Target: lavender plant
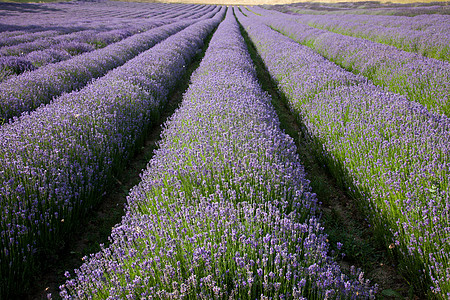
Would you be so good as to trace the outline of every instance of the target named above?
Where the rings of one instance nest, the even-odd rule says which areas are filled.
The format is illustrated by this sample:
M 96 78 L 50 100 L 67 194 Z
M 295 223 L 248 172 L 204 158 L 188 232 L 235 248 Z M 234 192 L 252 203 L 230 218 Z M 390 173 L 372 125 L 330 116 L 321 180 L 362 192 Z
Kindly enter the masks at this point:
M 277 117 L 268 96 L 258 84 L 254 67 L 234 16 L 229 9 L 226 19 L 219 26 L 199 67 L 191 78 L 191 84 L 184 95 L 182 105 L 165 125 L 160 146 L 142 177 L 142 182 L 132 189 L 128 198 L 127 214 L 111 233 L 111 245 L 98 253 L 92 254 L 73 276 L 67 272 L 68 281 L 60 288 L 62 299 L 82 298 L 103 299 L 117 298 L 208 299 L 363 299 L 374 298 L 375 289 L 363 277 L 361 271 L 353 270 L 353 278 L 348 278 L 327 254 L 328 244 L 316 216 L 317 198 L 311 191 L 292 139 L 281 131 Z
M 50 250 L 69 231 L 79 218 L 97 202 L 113 179 L 113 174 L 122 168 L 132 153 L 140 137 L 164 103 L 170 90 L 174 88 L 190 61 L 202 46 L 203 41 L 224 16 L 220 11 L 215 17 L 197 22 L 167 39 L 79 91 L 64 95 L 31 113 L 24 114 L 14 122 L 5 125 L 0 128 L 0 209 L 1 213 L 0 230 L 0 290 L 2 297 L 11 293 L 20 286 L 24 285 L 45 249 Z
M 429 111 L 420 104 L 410 101 L 403 96 L 385 91 L 375 86 L 365 78 L 346 71 L 309 49 L 274 31 L 260 22 L 255 17 L 247 18 L 236 11 L 247 32 L 281 91 L 286 95 L 291 110 L 300 117 L 308 132 L 315 142 L 317 155 L 323 158 L 332 172 L 361 203 L 379 236 L 383 239 L 387 247 L 399 256 L 401 270 L 415 286 L 431 297 L 443 299 L 450 297 L 449 272 L 450 234 L 449 170 L 450 164 L 450 122 L 448 118 Z
M 311 5 L 311 2 L 298 2 L 293 4 L 281 5 L 264 5 L 263 7 L 267 9 L 273 9 L 282 12 L 311 15 L 351 15 L 367 15 L 379 17 L 384 17 L 388 18 L 392 16 L 399 16 L 406 19 L 410 19 L 412 17 L 421 17 L 449 15 L 450 14 L 450 10 L 445 2 L 441 2 L 427 3 L 423 2 L 419 4 L 417 3 L 402 4 L 398 3 L 393 3 L 386 5 L 388 3 L 374 2 L 366 2 L 360 7 L 358 3 L 352 2 L 340 2 L 330 5 L 330 2 L 324 3 L 317 2 Z M 354 5 L 359 6 L 357 9 Z
M 22 73 L 26 71 L 30 71 L 35 69 L 34 65 L 28 60 L 23 58 L 15 57 L 0 57 L 0 82 L 4 80 L 13 75 L 17 75 Z
M 34 51 L 26 55 L 24 59 L 28 60 L 36 68 L 37 68 L 53 63 L 64 61 L 72 58 L 68 51 L 64 49 L 53 49 L 51 48 L 49 49 Z
M 86 2 L 88 1 L 80 1 L 75 3 L 39 3 L 17 4 L 17 10 L 2 9 L 5 7 L 0 7 L 0 12 L 3 13 L 0 28 L 1 32 L 8 31 L 15 35 L 28 34 L 40 31 L 55 31 L 59 33 L 68 32 L 72 29 L 77 30 L 89 28 L 97 28 L 101 27 L 113 29 L 117 24 L 121 23 L 124 25 L 138 21 L 142 24 L 148 23 L 150 16 L 152 21 L 158 19 L 156 15 L 166 14 L 167 17 L 163 20 L 159 19 L 158 21 L 173 21 L 177 19 L 171 16 L 178 15 L 183 11 L 186 18 L 195 17 L 195 14 L 191 15 L 191 10 L 199 5 L 187 4 L 177 4 L 161 5 L 157 3 L 136 3 L 138 4 L 106 1 Z M 216 8 L 211 5 L 207 6 L 203 6 L 203 13 L 210 12 Z M 29 37 L 28 40 L 32 41 L 34 37 Z M 94 25 L 96 22 L 101 24 Z
M 253 10 L 264 16 L 264 22 L 273 28 L 292 38 L 296 41 L 311 48 L 315 51 L 348 70 L 366 77 L 376 84 L 384 87 L 393 92 L 405 95 L 411 100 L 425 105 L 428 109 L 450 117 L 450 103 L 448 99 L 450 92 L 449 82 L 450 78 L 450 63 L 424 57 L 417 54 L 402 51 L 391 46 L 384 45 L 358 38 L 340 35 L 300 24 L 286 15 L 277 12 L 269 13 L 265 10 L 255 7 Z
M 64 47 L 64 45 L 56 45 L 55 39 L 45 38 L 46 39 L 41 39 L 26 43 L 22 43 L 14 46 L 4 47 L 0 48 L 0 55 L 5 56 L 23 56 L 31 52 L 41 50 L 47 49 L 53 47 Z M 87 43 L 76 42 L 72 41 L 65 41 L 65 43 L 72 43 L 74 50 L 76 50 L 74 46 L 76 45 L 79 50 L 75 52 L 86 52 L 94 50 L 95 48 L 94 46 Z
M 154 22 L 143 26 L 136 24 L 127 25 L 128 28 L 110 30 L 106 31 L 98 30 L 86 30 L 68 34 L 56 36 L 51 39 L 47 39 L 37 40 L 31 43 L 25 43 L 17 45 L 13 47 L 4 47 L 0 49 L 0 53 L 4 53 L 3 59 L 14 61 L 14 56 L 18 56 L 25 60 L 34 67 L 32 70 L 45 65 L 62 61 L 69 59 L 74 56 L 100 48 L 119 41 L 131 35 L 163 25 L 162 22 Z M 14 73 L 20 74 L 29 69 L 20 69 Z

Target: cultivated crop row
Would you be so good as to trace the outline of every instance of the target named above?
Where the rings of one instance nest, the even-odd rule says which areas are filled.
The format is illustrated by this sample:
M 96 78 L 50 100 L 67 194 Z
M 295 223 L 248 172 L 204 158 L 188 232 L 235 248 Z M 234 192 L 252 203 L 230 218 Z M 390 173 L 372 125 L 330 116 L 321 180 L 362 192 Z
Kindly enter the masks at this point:
M 261 19 L 250 13 L 251 18 L 246 18 L 237 11 L 239 21 L 243 24 L 273 78 L 288 100 L 290 108 L 303 122 L 309 134 L 316 144 L 318 156 L 324 158 L 330 170 L 352 194 L 362 201 L 361 207 L 365 208 L 376 231 L 388 247 L 398 254 L 402 270 L 416 287 L 428 292 L 431 297 L 447 298 L 450 294 L 449 276 L 450 230 L 449 174 L 450 162 L 450 121 L 447 117 L 438 115 L 400 95 L 385 91 L 369 82 L 365 78 L 346 71 L 309 49 L 278 33 L 262 23 Z M 271 24 L 281 24 L 274 22 L 267 22 Z
M 67 272 L 68 281 L 62 287 L 61 296 L 65 299 L 93 297 L 97 299 L 122 298 L 200 299 L 317 299 L 337 298 L 342 299 L 373 298 L 375 290 L 363 278 L 361 273 L 353 271 L 352 278 L 343 275 L 338 265 L 327 255 L 328 245 L 316 216 L 317 198 L 311 191 L 292 138 L 281 131 L 278 119 L 267 94 L 263 92 L 257 80 L 254 66 L 231 10 L 229 10 L 226 19 L 220 24 L 209 45 L 204 58 L 192 77 L 181 106 L 166 124 L 159 149 L 141 177 L 143 181 L 130 192 L 126 216 L 112 231 L 110 246 L 91 256 L 72 276 Z
M 26 71 L 31 71 L 48 64 L 66 60 L 76 55 L 98 49 L 119 41 L 131 35 L 180 20 L 180 15 L 184 19 L 196 19 L 204 17 L 206 14 L 214 11 L 214 6 L 202 6 L 197 9 L 192 10 L 182 9 L 173 9 L 162 12 L 169 14 L 161 19 L 149 20 L 132 20 L 131 24 L 121 19 L 108 20 L 106 27 L 104 19 L 91 23 L 82 30 L 78 27 L 70 27 L 63 31 L 76 31 L 65 34 L 58 34 L 58 30 L 46 30 L 29 34 L 17 35 L 11 36 L 5 31 L 0 39 L 1 48 L 0 49 L 0 82 L 12 76 L 20 74 Z M 70 18 L 67 22 L 71 22 Z
M 150 17 L 152 21 L 158 19 L 158 15 L 165 15 L 167 20 L 171 19 L 171 15 L 177 15 L 181 12 L 190 13 L 192 8 L 200 6 L 191 4 L 163 5 L 160 3 L 132 3 L 106 1 L 103 2 L 53 3 L 30 3 L 26 5 L 14 4 L 10 4 L 10 6 L 16 6 L 18 10 L 7 10 L 2 19 L 0 26 L 0 31 L 9 31 L 9 35 L 17 33 L 22 34 L 29 34 L 30 32 L 46 30 L 55 30 L 59 31 L 69 27 L 90 27 L 91 23 L 103 22 L 105 27 L 109 27 L 110 22 L 114 23 L 121 20 L 125 23 L 131 23 L 137 20 L 143 21 Z M 207 6 L 201 5 L 205 12 L 214 8 L 214 6 Z
M 0 48 L 0 54 L 2 57 L 13 56 L 24 56 L 34 51 L 53 48 L 57 49 L 64 48 L 64 44 L 69 42 L 76 43 L 76 42 L 86 44 L 91 47 L 83 51 L 93 50 L 96 47 L 103 47 L 114 42 L 116 42 L 133 34 L 142 30 L 149 29 L 156 26 L 152 26 L 149 24 L 148 28 L 141 28 L 133 25 L 121 28 L 117 28 L 110 30 L 86 30 L 60 35 L 56 35 L 51 37 L 45 36 L 30 42 L 20 43 L 10 46 L 4 46 Z
M 43 104 L 49 103 L 53 98 L 70 91 L 81 88 L 93 79 L 101 76 L 110 70 L 123 64 L 140 53 L 148 49 L 173 34 L 193 23 L 193 21 L 179 21 L 140 33 L 134 35 L 130 37 L 101 49 L 76 56 L 71 59 L 58 63 L 48 65 L 31 72 L 27 72 L 15 77 L 10 78 L 0 84 L 0 121 L 6 122 L 13 117 L 17 116 L 26 111 L 31 111 Z
M 448 17 L 444 15 L 436 14 L 432 15 L 418 15 L 414 17 L 397 16 L 375 15 L 370 16 L 366 15 L 345 15 L 347 21 L 360 25 L 364 25 L 365 24 L 373 26 L 378 25 L 386 28 L 421 31 L 431 34 L 442 34 L 448 30 L 448 24 L 445 24 Z M 330 15 L 327 17 L 331 20 L 343 17 L 342 16 L 334 15 Z M 311 15 L 307 16 L 302 16 L 302 17 L 314 19 L 316 17 Z
M 311 27 L 298 23 L 295 19 L 278 12 L 264 10 L 256 7 L 251 9 L 264 17 L 264 22 L 274 29 L 311 48 L 328 59 L 350 71 L 365 76 L 376 84 L 384 86 L 393 92 L 405 95 L 411 100 L 423 104 L 430 110 L 450 116 L 450 103 L 448 98 L 450 94 L 450 63 L 424 57 L 420 55 L 403 51 L 394 47 L 373 42 L 364 39 L 346 36 Z
M 264 5 L 263 7 L 284 12 L 299 14 L 314 15 L 327 15 L 331 16 L 336 15 L 369 15 L 377 18 L 380 17 L 379 20 L 386 21 L 381 17 L 389 18 L 389 25 L 396 26 L 401 26 L 404 21 L 414 16 L 420 16 L 424 18 L 431 16 L 432 21 L 434 16 L 449 15 L 450 10 L 445 2 L 424 3 L 419 4 L 410 2 L 410 4 L 402 3 L 391 3 L 387 6 L 386 3 L 366 2 L 361 6 L 355 2 L 327 3 L 319 3 L 317 2 L 311 5 L 312 2 L 300 2 L 292 4 L 271 6 L 272 5 Z M 398 18 L 392 18 L 392 16 L 397 16 Z M 406 23 L 409 23 L 409 19 Z
M 119 41 L 134 34 L 156 27 L 163 25 L 159 22 L 153 23 L 149 22 L 145 26 L 129 25 L 125 28 L 106 31 L 100 30 L 84 30 L 64 35 L 60 35 L 49 38 L 38 39 L 32 42 L 18 44 L 13 46 L 4 47 L 0 48 L 0 77 L 0 81 L 6 80 L 9 77 L 20 74 L 26 71 L 31 71 L 48 64 L 63 61 L 69 59 L 74 56 L 100 48 Z
M 96 203 L 112 180 L 114 173 L 121 169 L 132 154 L 140 138 L 166 100 L 168 94 L 185 71 L 186 67 L 202 46 L 204 39 L 217 25 L 223 17 L 223 10 L 213 17 L 198 22 L 175 34 L 79 91 L 64 95 L 31 113 L 27 114 L 0 128 L 0 202 L 1 206 L 0 241 L 0 262 L 1 294 L 6 295 L 25 284 L 44 250 L 52 250 L 58 240 L 73 227 L 79 217 Z M 171 30 L 175 32 L 189 24 L 185 21 L 182 25 L 175 25 Z
M 0 47 L 11 46 L 23 43 L 29 43 L 39 39 L 50 38 L 60 35 L 73 33 L 78 31 L 83 30 L 83 28 L 72 26 L 71 27 L 61 28 L 58 30 L 39 30 L 34 32 L 30 29 L 27 31 L 4 31 L 0 32 Z
M 394 46 L 402 50 L 411 52 L 415 52 L 428 57 L 450 61 L 450 38 L 447 33 L 450 31 L 450 25 L 446 20 L 447 16 L 419 16 L 411 18 L 407 18 L 379 16 L 359 16 L 355 15 L 335 16 L 311 15 L 303 15 L 296 17 L 296 21 L 316 28 L 328 30 L 337 33 L 372 40 L 372 41 Z M 397 20 L 394 24 L 390 19 Z

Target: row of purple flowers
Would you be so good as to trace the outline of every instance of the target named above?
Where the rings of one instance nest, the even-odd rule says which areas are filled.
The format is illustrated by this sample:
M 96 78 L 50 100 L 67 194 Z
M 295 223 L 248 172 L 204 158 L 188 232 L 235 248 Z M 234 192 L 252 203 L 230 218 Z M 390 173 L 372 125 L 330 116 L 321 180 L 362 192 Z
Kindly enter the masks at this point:
M 129 24 L 120 29 L 118 28 L 111 30 L 92 29 L 73 32 L 73 33 L 37 39 L 32 42 L 23 43 L 12 46 L 0 48 L 0 81 L 4 81 L 9 77 L 20 74 L 26 71 L 32 71 L 48 64 L 67 60 L 77 55 L 95 50 L 117 42 L 134 34 L 163 25 L 165 24 L 161 22 L 148 22 L 142 25 L 137 24 Z
M 394 46 L 402 50 L 411 52 L 415 52 L 428 57 L 450 61 L 450 17 L 441 15 L 424 17 L 420 16 L 412 18 L 402 17 L 372 16 L 344 15 L 330 15 L 326 16 L 320 15 L 301 15 L 295 19 L 303 24 L 321 29 L 325 29 L 337 33 L 371 40 L 377 42 Z M 402 20 L 407 19 L 403 23 L 395 24 L 391 24 L 390 19 L 398 19 Z
M 129 23 L 133 23 L 137 20 L 143 21 L 158 20 L 168 20 L 176 18 L 182 12 L 187 13 L 191 12 L 206 13 L 215 6 L 184 4 L 141 3 L 104 1 L 88 2 L 79 1 L 79 2 L 30 3 L 21 5 L 17 3 L 17 10 L 0 7 L 0 12 L 2 15 L 2 21 L 0 25 L 0 42 L 4 36 L 17 36 L 19 39 L 21 35 L 28 36 L 34 32 L 45 31 L 53 31 L 70 33 L 66 29 L 80 28 L 78 29 L 89 28 L 94 23 L 103 23 L 103 26 L 111 29 L 108 24 Z
M 34 40 L 29 42 L 18 43 L 10 46 L 4 46 L 0 48 L 0 54 L 2 57 L 13 56 L 25 56 L 33 51 L 49 49 L 51 48 L 58 49 L 62 48 L 64 44 L 69 42 L 83 44 L 91 47 L 90 50 L 96 49 L 118 41 L 140 31 L 147 30 L 162 24 L 151 24 L 151 22 L 145 22 L 148 24 L 139 24 L 137 21 L 132 24 L 118 24 L 112 29 L 101 28 L 97 27 L 101 24 L 97 23 L 93 24 L 93 29 L 79 30 L 70 33 L 55 35 L 50 37 L 46 36 Z M 42 33 L 47 33 L 47 30 Z M 88 49 L 84 51 L 90 51 Z
M 134 35 L 119 42 L 110 45 L 104 48 L 73 57 L 74 58 L 65 61 L 45 66 L 31 72 L 26 72 L 18 76 L 10 78 L 0 84 L 0 121 L 6 122 L 10 119 L 26 111 L 31 111 L 41 105 L 49 103 L 53 98 L 67 92 L 81 88 L 93 79 L 102 76 L 110 70 L 123 64 L 143 51 L 148 49 L 178 31 L 193 23 L 194 21 L 185 20 L 162 26 L 140 33 Z
M 323 56 L 350 71 L 362 75 L 393 92 L 405 95 L 411 100 L 423 104 L 430 110 L 450 116 L 450 104 L 449 100 L 450 90 L 450 63 L 431 58 L 427 58 L 417 54 L 403 51 L 391 46 L 381 44 L 363 39 L 338 34 L 315 28 L 296 22 L 296 18 L 288 15 L 255 7 L 251 9 L 262 15 L 261 19 L 268 25 L 302 44 L 306 45 Z
M 71 25 L 65 28 L 58 30 L 45 30 L 28 34 L 16 35 L 12 35 L 7 31 L 0 33 L 0 45 L 4 45 L 0 48 L 0 82 L 12 76 L 18 75 L 26 71 L 32 71 L 47 64 L 54 63 L 70 59 L 74 56 L 100 48 L 119 41 L 134 34 L 177 21 L 180 16 L 184 19 L 196 19 L 214 10 L 214 6 L 184 7 L 180 8 L 172 6 L 168 9 L 159 12 L 160 16 L 151 20 L 137 18 L 127 22 L 120 18 L 113 19 L 106 22 L 106 18 L 94 21 L 82 27 L 72 25 L 71 19 L 67 20 Z M 127 15 L 128 19 L 133 16 Z
M 53 102 L 0 127 L 0 166 L 0 209 L 1 213 L 0 228 L 0 263 L 1 291 L 3 295 L 14 292 L 25 283 L 46 249 L 50 251 L 57 241 L 62 238 L 79 218 L 97 202 L 112 181 L 113 175 L 121 169 L 133 153 L 138 141 L 163 105 L 170 90 L 174 88 L 187 66 L 202 46 L 203 41 L 223 17 L 223 12 L 205 16 L 203 20 L 182 22 L 154 33 L 166 38 L 165 40 L 80 90 L 57 98 Z M 174 32 L 185 29 L 169 37 L 168 30 Z
M 449 273 L 450 249 L 450 204 L 449 200 L 450 158 L 450 121 L 447 117 L 438 115 L 403 96 L 386 91 L 374 85 L 365 78 L 342 69 L 307 47 L 301 45 L 264 25 L 258 17 L 249 12 L 249 18 L 240 15 L 239 19 L 248 33 L 272 76 L 288 100 L 291 110 L 300 117 L 316 146 L 316 154 L 326 163 L 333 174 L 358 200 L 375 228 L 377 234 L 394 253 L 399 254 L 400 269 L 417 289 L 426 295 L 443 299 L 450 297 Z M 280 20 L 268 23 L 279 24 Z

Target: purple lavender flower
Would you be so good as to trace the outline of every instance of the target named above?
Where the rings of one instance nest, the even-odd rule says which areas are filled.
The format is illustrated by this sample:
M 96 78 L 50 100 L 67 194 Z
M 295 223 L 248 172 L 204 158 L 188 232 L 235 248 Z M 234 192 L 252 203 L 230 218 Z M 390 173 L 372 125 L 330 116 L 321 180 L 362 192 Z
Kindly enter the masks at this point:
M 425 56 L 450 61 L 449 50 L 450 40 L 449 36 L 450 28 L 449 17 L 445 15 L 441 15 L 406 17 L 355 15 L 302 15 L 295 18 L 296 21 L 309 26 L 334 32 L 340 34 L 363 38 L 376 42 L 394 46 L 402 50 L 418 53 Z
M 34 65 L 28 60 L 23 58 L 15 57 L 0 57 L 0 82 L 4 80 L 8 77 L 12 75 L 15 75 L 20 74 L 26 71 L 30 71 L 35 69 Z

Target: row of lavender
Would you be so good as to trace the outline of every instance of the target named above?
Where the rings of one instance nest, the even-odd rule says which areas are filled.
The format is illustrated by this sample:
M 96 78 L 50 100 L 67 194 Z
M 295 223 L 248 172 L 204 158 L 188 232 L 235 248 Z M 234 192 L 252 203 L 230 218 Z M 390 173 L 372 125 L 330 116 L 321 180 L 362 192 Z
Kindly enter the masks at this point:
M 207 15 L 201 20 L 175 34 L 79 91 L 64 95 L 28 114 L 24 114 L 13 122 L 0 127 L 0 209 L 1 213 L 0 228 L 0 261 L 1 295 L 18 292 L 17 288 L 25 284 L 29 276 L 39 262 L 38 258 L 47 250 L 52 251 L 56 241 L 62 238 L 85 212 L 97 202 L 111 182 L 114 174 L 120 170 L 132 154 L 138 141 L 163 105 L 168 94 L 185 71 L 186 67 L 202 46 L 203 41 L 223 17 L 223 12 L 212 17 Z M 186 26 L 190 21 L 174 26 L 172 33 Z M 167 36 L 168 29 L 161 28 L 155 34 Z
M 344 16 L 302 15 L 295 19 L 304 24 L 317 28 L 324 29 L 337 33 L 371 40 L 377 42 L 394 46 L 402 50 L 413 52 L 429 57 L 443 60 L 450 61 L 450 16 L 444 16 L 440 15 L 432 16 L 419 16 L 411 18 L 403 17 L 371 16 L 366 16 L 348 15 Z M 399 20 L 393 23 L 390 19 Z
M 112 231 L 110 246 L 91 256 L 73 277 L 67 272 L 68 279 L 60 294 L 63 298 L 130 299 L 307 299 L 338 299 L 374 298 L 374 291 L 358 272 L 352 280 L 342 274 L 339 267 L 327 254 L 328 246 L 316 215 L 317 199 L 310 191 L 309 183 L 298 157 L 293 140 L 280 129 L 279 122 L 268 95 L 263 92 L 256 78 L 256 72 L 231 9 L 212 38 L 203 60 L 191 79 L 191 84 L 184 95 L 182 105 L 165 125 L 161 145 L 142 176 L 142 181 L 130 192 L 126 216 Z
M 70 91 L 81 88 L 94 78 L 100 77 L 108 71 L 121 65 L 141 52 L 146 50 L 177 31 L 194 22 L 189 20 L 183 21 L 184 17 L 180 17 L 180 21 L 172 24 L 166 25 L 134 35 L 121 41 L 108 46 L 104 48 L 77 56 L 69 60 L 58 63 L 48 65 L 31 72 L 27 72 L 19 76 L 8 79 L 0 84 L 0 123 L 4 123 L 26 111 L 31 111 L 43 104 L 49 103 L 53 98 Z M 212 11 L 202 16 L 204 17 L 210 17 L 217 12 L 217 8 Z
M 39 39 L 49 38 L 65 34 L 70 34 L 81 30 L 85 30 L 86 28 L 81 26 L 71 25 L 72 26 L 63 27 L 55 29 L 40 29 L 36 31 L 29 28 L 26 28 L 29 30 L 16 30 L 10 31 L 6 30 L 0 32 L 0 47 L 5 47 L 12 46 L 23 43 L 29 43 Z
M 13 117 L 17 116 L 26 111 L 30 111 L 36 108 L 42 104 L 47 104 L 55 97 L 67 92 L 81 88 L 94 78 L 102 76 L 108 71 L 121 65 L 141 52 L 148 49 L 173 33 L 181 29 L 179 23 L 167 25 L 132 36 L 124 40 L 101 49 L 83 54 L 62 62 L 48 65 L 31 72 L 26 72 L 18 76 L 9 78 L 0 84 L 0 120 L 3 124 Z M 189 22 L 184 22 L 184 26 L 189 25 Z
M 319 3 L 303 2 L 299 2 L 291 4 L 271 6 L 269 5 L 264 5 L 265 8 L 277 10 L 283 12 L 299 14 L 320 15 L 356 15 L 387 16 L 399 16 L 407 18 L 417 16 L 428 17 L 426 16 L 446 15 L 450 15 L 450 9 L 446 2 L 416 3 L 403 4 L 397 3 L 383 3 L 373 1 L 375 2 L 366 2 L 362 5 L 358 2 L 336 2 L 330 5 L 330 2 Z M 393 26 L 397 26 L 402 20 L 393 22 Z
M 324 158 L 330 170 L 361 201 L 361 207 L 366 210 L 376 231 L 390 249 L 399 255 L 401 270 L 415 286 L 431 297 L 446 299 L 450 296 L 450 220 L 449 184 L 450 172 L 450 120 L 429 111 L 420 104 L 410 101 L 403 96 L 385 91 L 369 82 L 366 78 L 345 71 L 305 46 L 301 45 L 269 28 L 256 17 L 247 18 L 240 14 L 239 18 L 280 89 L 287 97 L 291 110 L 300 117 L 315 143 L 318 157 Z
M 160 22 L 148 22 L 147 20 L 146 24 L 128 24 L 118 28 L 111 30 L 88 29 L 62 35 L 57 35 L 50 37 L 47 36 L 48 31 L 44 31 L 45 37 L 37 39 L 31 42 L 22 43 L 12 46 L 5 46 L 0 48 L 0 81 L 3 81 L 12 76 L 21 74 L 26 71 L 31 71 L 48 64 L 63 61 L 71 58 L 74 56 L 100 48 L 119 41 L 136 33 L 160 26 L 164 24 Z
M 26 34 L 12 35 L 7 31 L 0 33 L 0 74 L 0 82 L 9 77 L 20 74 L 26 71 L 34 70 L 40 67 L 48 64 L 66 60 L 71 58 L 72 56 L 104 47 L 109 44 L 116 42 L 133 34 L 176 21 L 179 16 L 183 15 L 183 18 L 194 19 L 214 9 L 211 7 L 203 6 L 198 9 L 188 10 L 185 7 L 163 11 L 167 16 L 161 19 L 148 20 L 142 19 L 125 20 L 120 18 L 116 18 L 112 20 L 104 16 L 102 20 L 92 21 L 82 27 L 73 25 L 73 23 L 83 23 L 71 14 L 70 19 L 66 19 L 70 26 L 66 28 L 64 27 L 57 30 L 45 30 Z M 65 32 L 65 34 L 57 34 Z
M 447 31 L 448 25 L 443 23 L 447 22 L 448 16 L 446 15 L 418 15 L 413 17 L 399 16 L 373 15 L 364 15 L 348 14 L 346 15 L 330 14 L 327 17 L 331 20 L 335 20 L 339 18 L 345 17 L 347 21 L 360 25 L 364 25 L 365 24 L 373 26 L 375 25 L 385 27 L 385 28 L 409 30 L 422 31 L 432 34 L 442 34 L 442 31 Z M 313 21 L 315 17 L 323 17 L 320 15 L 312 15 L 305 14 L 300 17 Z
M 151 28 L 154 25 L 148 21 L 135 21 L 130 24 L 126 24 L 119 22 L 115 24 L 111 24 L 107 27 L 102 26 L 104 22 L 95 22 L 89 27 L 82 28 L 76 27 L 68 28 L 71 32 L 58 35 L 58 31 L 40 31 L 33 34 L 33 40 L 29 42 L 30 36 L 23 42 L 20 36 L 10 37 L 1 41 L 5 44 L 0 48 L 0 56 L 24 56 L 36 50 L 42 50 L 50 48 L 58 48 L 59 44 L 70 42 L 74 42 L 90 44 L 94 47 L 102 47 L 131 35 L 132 33 Z M 162 22 L 155 22 L 162 25 Z
M 103 2 L 83 3 L 75 8 L 71 5 L 69 9 L 80 17 L 91 19 L 101 18 L 104 16 L 115 18 L 135 19 L 138 18 L 165 19 L 175 18 L 182 15 L 182 12 L 199 12 L 210 9 L 211 6 L 194 4 L 176 4 L 154 3 L 140 3 L 122 2 L 107 1 Z M 60 7 L 61 3 L 59 3 L 55 6 Z
M 0 46 L 11 46 L 20 43 L 31 42 L 38 39 L 89 29 L 111 30 L 128 25 L 133 26 L 138 23 L 143 25 L 149 22 L 157 21 L 161 22 L 176 19 L 182 14 L 185 18 L 194 19 L 212 10 L 213 6 L 195 5 L 168 5 L 160 3 L 151 3 L 153 4 L 113 2 L 83 2 L 34 4 L 30 3 L 25 10 L 21 5 L 16 10 L 0 7 L 0 13 L 2 13 L 2 22 L 0 26 Z
M 88 27 L 94 22 L 103 22 L 107 27 L 109 22 L 119 22 L 121 19 L 123 22 L 136 21 L 137 19 L 150 20 L 175 18 L 181 12 L 187 13 L 191 11 L 200 12 L 202 9 L 207 11 L 210 7 L 202 5 L 190 5 L 186 4 L 170 5 L 159 3 L 135 3 L 114 1 L 92 2 L 72 1 L 74 2 L 36 3 L 29 3 L 26 5 L 18 5 L 16 10 L 8 7 L 4 10 L 0 5 L 0 11 L 2 14 L 2 21 L 0 25 L 0 37 L 3 37 L 3 32 L 8 31 L 7 35 L 20 35 L 27 34 L 38 31 L 51 30 L 63 30 L 67 27 Z
M 151 19 L 145 18 L 140 18 L 129 14 L 125 14 L 127 18 L 116 16 L 112 16 L 108 13 L 114 12 L 114 5 L 110 5 L 104 10 L 99 10 L 100 3 L 96 3 L 95 7 L 88 5 L 96 14 L 97 18 L 84 15 L 80 16 L 76 13 L 76 9 L 72 7 L 66 10 L 60 9 L 60 6 L 64 7 L 64 4 L 60 3 L 54 8 L 62 20 L 55 20 L 53 15 L 34 13 L 31 20 L 27 20 L 22 14 L 17 14 L 22 20 L 18 23 L 15 17 L 5 17 L 3 21 L 6 23 L 14 23 L 16 27 L 20 27 L 22 30 L 16 30 L 9 28 L 7 24 L 2 23 L 2 27 L 0 27 L 0 53 L 2 56 L 9 55 L 22 56 L 36 49 L 43 49 L 62 42 L 71 42 L 75 41 L 93 44 L 97 46 L 104 46 L 118 39 L 123 34 L 113 31 L 118 30 L 122 31 L 126 29 L 137 31 L 152 27 L 151 23 L 165 24 L 182 15 L 186 18 L 194 19 L 212 10 L 212 6 L 200 6 L 196 8 L 186 5 L 179 7 L 172 6 L 161 10 L 155 6 L 151 6 L 155 16 Z M 131 10 L 140 13 L 146 8 L 141 5 Z M 87 4 L 81 4 L 79 9 L 83 8 L 82 12 L 85 12 Z M 129 6 L 123 7 L 126 11 L 131 11 Z M 157 14 L 165 16 L 160 18 L 156 18 Z M 44 22 L 45 26 L 39 26 L 40 22 Z
M 423 104 L 430 110 L 450 116 L 450 104 L 449 100 L 450 90 L 450 63 L 403 51 L 394 47 L 373 42 L 364 39 L 346 36 L 311 27 L 296 22 L 296 17 L 291 16 L 274 11 L 270 11 L 255 7 L 251 9 L 260 14 L 264 22 L 276 30 L 311 48 L 328 59 L 350 71 L 362 75 L 393 92 L 406 95 L 409 100 Z

